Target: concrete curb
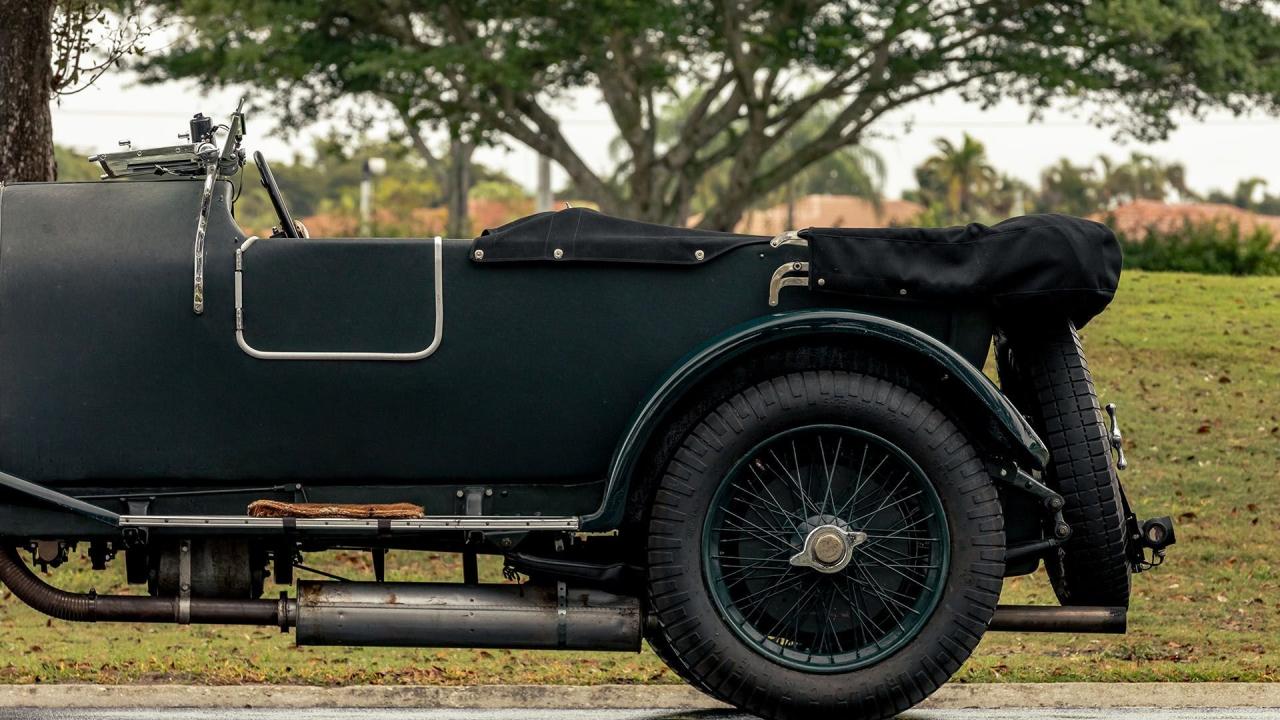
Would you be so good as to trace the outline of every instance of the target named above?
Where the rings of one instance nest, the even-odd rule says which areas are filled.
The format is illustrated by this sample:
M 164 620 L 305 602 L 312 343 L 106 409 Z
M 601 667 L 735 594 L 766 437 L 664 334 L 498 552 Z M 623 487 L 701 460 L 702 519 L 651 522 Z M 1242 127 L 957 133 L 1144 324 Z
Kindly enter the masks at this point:
M 215 686 L 160 685 L 0 685 L 0 708 L 303 708 L 586 709 L 714 709 L 727 707 L 690 687 L 677 685 L 638 686 L 626 685 L 575 686 L 518 685 L 450 686 L 377 686 L 323 687 L 276 685 Z M 1075 708 L 1081 709 L 1140 707 L 1168 709 L 1209 707 L 1280 708 L 1280 683 L 1029 683 L 1025 684 L 953 684 L 945 686 L 919 707 L 926 709 Z

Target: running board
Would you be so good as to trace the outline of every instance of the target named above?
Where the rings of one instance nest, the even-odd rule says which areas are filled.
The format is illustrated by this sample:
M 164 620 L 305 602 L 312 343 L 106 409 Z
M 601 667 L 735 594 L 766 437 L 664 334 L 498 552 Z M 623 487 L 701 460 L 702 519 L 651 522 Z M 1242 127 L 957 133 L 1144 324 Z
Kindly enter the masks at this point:
M 41 501 L 49 503 L 72 513 L 109 525 L 119 525 L 120 515 L 98 506 L 31 482 L 5 472 L 0 471 L 0 486 Z
M 1125 634 L 1127 627 L 1127 607 L 1104 607 L 1074 606 L 1070 607 L 999 605 L 988 627 L 988 631 L 1025 632 Z
M 332 534 L 357 533 L 409 533 L 456 530 L 491 531 L 525 531 L 532 530 L 577 531 L 580 526 L 580 518 L 573 516 L 441 516 L 408 519 L 346 518 L 277 518 L 238 516 L 192 516 L 124 515 L 119 517 L 119 527 L 126 528 L 204 530 L 223 532 L 229 531 Z
M 259 532 L 337 534 L 363 534 L 416 533 L 454 530 L 473 531 L 524 531 L 541 530 L 574 532 L 580 530 L 581 520 L 576 516 L 515 516 L 455 515 L 405 519 L 371 518 L 283 518 L 236 516 L 119 515 L 101 507 L 7 473 L 0 471 L 0 487 L 51 504 L 78 515 L 123 529 L 131 528 L 201 530 L 209 532 Z

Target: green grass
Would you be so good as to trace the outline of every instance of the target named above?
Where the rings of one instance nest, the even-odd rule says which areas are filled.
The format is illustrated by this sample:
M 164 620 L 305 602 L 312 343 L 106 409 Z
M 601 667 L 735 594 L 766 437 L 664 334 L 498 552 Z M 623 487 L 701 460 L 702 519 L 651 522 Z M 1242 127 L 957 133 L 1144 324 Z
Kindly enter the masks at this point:
M 956 678 L 962 681 L 1139 680 L 1280 680 L 1280 571 L 1275 556 L 1280 538 L 1280 406 L 1280 278 L 1246 278 L 1127 272 L 1116 304 L 1082 333 L 1102 399 L 1119 403 L 1131 466 L 1122 476 L 1140 515 L 1173 514 L 1179 539 L 1164 567 L 1137 577 L 1127 636 L 991 634 Z M 291 637 L 269 629 L 75 624 L 47 619 L 5 594 L 0 606 L 0 682 L 140 682 L 373 684 L 580 683 L 679 683 L 650 651 L 632 654 L 294 647 Z M 447 556 L 392 552 L 388 566 L 392 579 L 460 579 L 458 565 Z M 120 562 L 98 574 L 80 560 L 53 571 L 50 580 L 67 589 L 125 592 Z M 1007 582 L 1003 602 L 1052 603 L 1052 594 L 1042 573 Z M 335 553 L 307 560 L 353 575 L 371 574 L 366 555 Z M 497 560 L 482 562 L 482 579 L 500 580 Z

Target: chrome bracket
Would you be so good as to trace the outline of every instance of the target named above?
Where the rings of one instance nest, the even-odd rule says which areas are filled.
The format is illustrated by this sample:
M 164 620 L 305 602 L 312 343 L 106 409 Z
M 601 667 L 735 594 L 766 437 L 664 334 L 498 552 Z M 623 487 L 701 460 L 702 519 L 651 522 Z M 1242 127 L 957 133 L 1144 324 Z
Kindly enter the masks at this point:
M 798 231 L 794 230 L 790 230 L 779 234 L 770 240 L 770 246 L 775 248 L 786 245 L 808 246 L 808 241 L 800 236 Z
M 176 623 L 184 625 L 191 623 L 192 571 L 191 540 L 183 539 L 179 545 L 179 593 L 176 608 Z
M 785 287 L 807 287 L 809 283 L 809 275 L 788 275 L 794 272 L 807 272 L 809 268 L 809 262 L 793 261 L 782 264 L 774 271 L 769 284 L 768 303 L 770 307 L 778 306 L 781 289 Z
M 1113 403 L 1109 403 L 1104 407 L 1110 422 L 1109 441 L 1111 448 L 1116 452 L 1116 466 L 1117 470 L 1122 470 L 1126 469 L 1128 465 L 1123 449 L 1124 439 L 1120 428 L 1118 424 L 1117 413 L 1117 406 Z
M 214 188 L 219 171 L 219 152 L 212 143 L 202 143 L 195 152 L 205 167 L 205 177 L 202 192 L 193 247 L 193 312 L 198 315 L 204 312 L 204 254 L 207 229 Z
M 569 605 L 567 589 L 567 584 L 563 581 L 557 581 L 557 642 L 559 647 L 563 648 L 568 646 L 568 611 Z
M 235 253 L 235 275 L 234 290 L 236 339 L 239 346 L 245 353 L 255 358 L 266 360 L 336 360 L 359 361 L 413 361 L 423 359 L 433 354 L 439 347 L 442 341 L 444 316 L 443 305 L 443 241 L 441 236 L 434 237 L 434 323 L 433 338 L 429 345 L 415 352 L 286 351 L 261 350 L 250 345 L 245 335 L 244 301 L 243 297 L 244 255 L 259 238 L 255 236 L 247 239 Z

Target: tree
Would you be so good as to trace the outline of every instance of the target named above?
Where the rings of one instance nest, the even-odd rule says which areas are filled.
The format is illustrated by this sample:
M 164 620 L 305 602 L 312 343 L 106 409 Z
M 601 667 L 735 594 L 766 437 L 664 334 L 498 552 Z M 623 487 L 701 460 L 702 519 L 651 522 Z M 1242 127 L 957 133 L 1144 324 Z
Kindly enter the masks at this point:
M 883 159 L 868 147 L 853 145 L 836 150 L 796 173 L 785 182 L 781 188 L 765 195 L 762 204 L 771 205 L 779 201 L 785 202 L 787 207 L 786 227 L 795 227 L 794 212 L 796 198 L 813 194 L 828 194 L 851 195 L 866 198 L 879 208 L 886 171 Z M 779 163 L 821 134 L 830 123 L 830 113 L 813 112 L 807 115 L 778 143 L 773 152 L 777 157 L 772 160 Z
M 1260 188 L 1263 190 L 1262 195 L 1264 199 L 1267 197 L 1265 190 L 1268 184 L 1265 179 L 1257 177 L 1254 177 L 1238 181 L 1235 190 L 1233 200 L 1235 204 L 1244 209 L 1255 209 L 1257 205 L 1254 200 L 1257 195 Z
M 1128 160 L 1118 165 L 1106 156 L 1099 156 L 1102 173 L 1098 181 L 1099 202 L 1105 208 L 1113 208 L 1115 205 L 1140 199 L 1164 201 L 1172 193 L 1176 193 L 1180 200 L 1197 199 L 1197 195 L 1186 184 L 1186 172 L 1182 163 L 1165 163 L 1149 155 L 1134 151 Z
M 0 182 L 51 180 L 55 175 L 52 141 L 52 125 L 49 102 L 52 85 L 51 46 L 52 1 L 34 0 L 30 2 L 0 2 L 0 82 Z
M 945 138 L 939 138 L 935 142 L 938 152 L 927 159 L 916 174 L 922 190 L 939 196 L 927 200 L 941 200 L 950 214 L 956 217 L 973 214 L 978 204 L 978 199 L 999 186 L 999 174 L 988 162 L 985 146 L 965 132 L 961 144 L 957 145 Z
M 0 182 L 54 180 L 57 174 L 52 137 L 52 122 L 49 104 L 52 97 L 82 91 L 127 54 L 139 49 L 150 28 L 136 15 L 110 13 L 106 4 L 84 0 L 13 0 L 0 3 Z
M 447 230 L 445 211 L 432 209 L 447 201 L 444 186 L 447 168 L 442 164 L 429 167 L 404 139 L 355 142 L 343 135 L 333 134 L 314 140 L 309 154 L 288 158 L 270 158 L 272 170 L 296 220 L 313 221 L 309 229 L 348 235 L 359 231 L 359 186 L 363 176 L 363 163 L 370 157 L 384 158 L 387 171 L 374 182 L 374 233 L 387 237 L 435 234 Z M 247 233 L 264 235 L 279 221 L 266 193 L 258 185 L 254 169 L 247 169 L 233 207 L 236 220 Z M 519 200 L 522 190 L 502 172 L 478 163 L 469 167 L 481 196 L 508 202 Z M 468 225 L 461 235 L 470 234 L 475 229 Z M 85 170 L 92 169 L 79 155 Z M 60 148 L 59 153 L 75 154 Z
M 1280 215 L 1280 194 L 1272 195 L 1266 192 L 1268 183 L 1264 178 L 1252 177 L 1238 181 L 1234 190 L 1230 193 L 1219 190 L 1212 190 L 1207 197 L 1210 202 L 1229 204 L 1248 210 L 1264 214 Z
M 678 222 L 704 177 L 727 167 L 727 184 L 703 217 L 702 226 L 729 229 L 747 207 L 835 151 L 859 144 L 885 114 L 950 90 L 982 105 L 1012 97 L 1038 110 L 1056 101 L 1075 103 L 1096 100 L 1095 119 L 1144 140 L 1166 136 L 1178 113 L 1224 108 L 1234 112 L 1280 110 L 1280 22 L 1266 0 L 1208 1 L 1126 0 L 1031 2 L 1020 0 L 832 0 L 583 0 L 567 3 L 520 0 L 370 0 L 358 4 L 334 0 L 160 0 L 190 28 L 147 69 L 153 79 L 180 77 L 266 88 L 292 121 L 344 107 L 341 99 L 375 100 L 416 132 L 446 132 L 478 143 L 514 140 L 559 163 L 581 193 L 607 211 L 660 222 Z M 585 87 L 599 91 L 628 150 L 630 172 L 616 185 L 585 161 L 550 108 L 569 91 Z M 776 150 L 789 131 L 816 109 L 835 107 L 819 135 L 778 157 Z M 658 117 L 674 101 L 692 106 L 673 141 L 659 140 Z M 726 132 L 734 141 L 720 146 L 709 141 Z
M 783 203 L 787 205 L 787 227 L 793 226 L 794 204 L 798 197 L 813 194 L 829 194 L 852 195 L 869 199 L 874 204 L 879 205 L 886 172 L 883 158 L 866 146 L 850 146 L 831 153 L 790 178 L 781 188 L 758 198 L 751 207 L 768 207 Z M 811 141 L 829 125 L 830 109 L 819 109 L 808 114 L 783 137 L 763 162 L 767 165 L 778 162 L 795 149 Z M 688 207 L 677 209 L 676 218 L 683 218 L 692 213 L 702 214 L 714 206 L 729 184 L 729 166 L 722 164 L 704 175 L 687 201 Z M 669 105 L 658 120 L 658 142 L 665 144 L 676 141 L 686 122 L 686 116 L 692 109 L 692 103 L 686 101 Z M 631 169 L 627 144 L 620 137 L 613 140 L 609 148 L 617 166 L 609 182 L 619 188 L 625 188 Z M 737 141 L 734 134 L 727 130 L 720 135 L 709 140 L 708 145 L 719 149 L 728 146 Z
M 1040 192 L 1036 202 L 1036 209 L 1042 212 L 1058 212 L 1081 216 L 1092 214 L 1099 209 L 1099 197 L 1097 177 L 1093 167 L 1075 165 L 1064 157 L 1055 164 L 1045 169 L 1040 176 Z

